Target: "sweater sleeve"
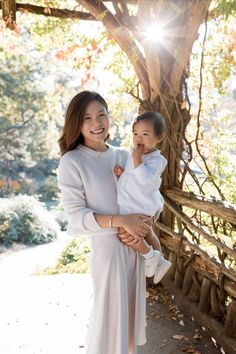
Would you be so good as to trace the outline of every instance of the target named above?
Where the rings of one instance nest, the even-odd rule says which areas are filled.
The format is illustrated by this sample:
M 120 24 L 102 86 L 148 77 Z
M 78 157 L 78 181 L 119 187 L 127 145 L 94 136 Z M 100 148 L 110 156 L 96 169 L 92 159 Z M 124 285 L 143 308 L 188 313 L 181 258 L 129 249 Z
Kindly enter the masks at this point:
M 63 156 L 60 161 L 58 172 L 58 185 L 61 191 L 63 204 L 69 223 L 68 234 L 75 235 L 79 233 L 87 234 L 93 232 L 95 232 L 101 229 L 100 225 L 96 221 L 94 215 L 94 211 L 90 209 L 86 206 L 86 202 L 83 183 L 80 176 L 78 167 L 73 159 L 68 158 L 67 156 Z
M 166 166 L 167 162 L 167 160 L 161 155 L 157 156 L 154 156 L 148 159 L 145 163 L 143 161 L 138 167 L 134 168 L 134 172 L 140 184 L 144 185 L 153 183 L 157 178 L 158 177 L 160 177 Z

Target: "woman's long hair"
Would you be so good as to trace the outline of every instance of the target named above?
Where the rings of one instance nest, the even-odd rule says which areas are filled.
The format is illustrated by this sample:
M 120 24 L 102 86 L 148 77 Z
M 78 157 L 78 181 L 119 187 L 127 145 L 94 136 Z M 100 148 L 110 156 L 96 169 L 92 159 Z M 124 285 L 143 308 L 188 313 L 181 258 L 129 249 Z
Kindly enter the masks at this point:
M 83 135 L 81 133 L 81 126 L 82 128 L 84 114 L 89 103 L 93 101 L 99 101 L 105 108 L 108 113 L 108 106 L 104 98 L 96 92 L 88 91 L 83 91 L 74 96 L 69 105 L 66 114 L 65 121 L 63 129 L 61 136 L 58 141 L 61 153 L 62 156 L 67 152 L 76 148 L 78 145 L 83 143 L 84 141 Z

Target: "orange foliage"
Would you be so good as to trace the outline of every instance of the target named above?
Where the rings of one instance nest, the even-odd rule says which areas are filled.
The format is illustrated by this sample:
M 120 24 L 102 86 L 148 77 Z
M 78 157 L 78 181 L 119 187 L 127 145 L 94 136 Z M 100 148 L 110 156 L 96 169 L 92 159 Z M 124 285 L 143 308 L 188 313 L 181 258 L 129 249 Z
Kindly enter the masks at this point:
M 11 184 L 12 189 L 16 190 L 20 190 L 22 186 L 21 185 L 17 180 L 13 180 L 12 179 Z M 7 186 L 7 180 L 3 179 L 0 179 L 0 188 L 6 188 Z

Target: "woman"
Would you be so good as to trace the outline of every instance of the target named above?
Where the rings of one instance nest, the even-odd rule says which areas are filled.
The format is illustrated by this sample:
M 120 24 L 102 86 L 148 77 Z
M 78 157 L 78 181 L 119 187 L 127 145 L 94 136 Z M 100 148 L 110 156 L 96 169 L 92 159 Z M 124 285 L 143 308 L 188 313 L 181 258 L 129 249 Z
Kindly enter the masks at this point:
M 91 236 L 92 255 L 91 260 L 91 272 L 94 290 L 94 303 L 90 321 L 88 339 L 87 354 L 136 354 L 137 345 L 142 345 L 146 342 L 145 331 L 145 281 L 143 259 L 135 250 L 128 246 L 140 243 L 142 239 L 147 233 L 150 228 L 143 222 L 148 216 L 141 214 L 119 215 L 117 200 L 117 178 L 113 173 L 113 169 L 116 164 L 124 167 L 127 157 L 126 151 L 106 144 L 109 128 L 108 104 L 97 92 L 83 91 L 75 96 L 70 103 L 67 110 L 64 128 L 59 143 L 62 156 L 59 167 L 58 180 L 62 194 L 63 204 L 69 220 L 68 233 L 72 235 L 87 234 Z M 118 227 L 122 227 L 126 230 L 121 243 L 118 236 Z

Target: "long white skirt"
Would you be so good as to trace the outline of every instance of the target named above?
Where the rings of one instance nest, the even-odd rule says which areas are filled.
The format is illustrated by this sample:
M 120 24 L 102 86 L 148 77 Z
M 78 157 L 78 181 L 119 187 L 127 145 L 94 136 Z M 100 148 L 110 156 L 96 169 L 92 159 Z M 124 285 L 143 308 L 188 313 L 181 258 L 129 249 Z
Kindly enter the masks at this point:
M 146 341 L 145 329 L 146 325 L 146 284 L 144 272 L 144 261 L 142 257 L 131 248 L 123 244 L 119 239 L 117 235 L 111 234 L 107 235 L 91 236 L 92 255 L 91 256 L 91 270 L 94 292 L 94 299 L 87 339 L 87 354 L 137 354 L 137 345 L 143 345 Z

